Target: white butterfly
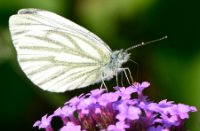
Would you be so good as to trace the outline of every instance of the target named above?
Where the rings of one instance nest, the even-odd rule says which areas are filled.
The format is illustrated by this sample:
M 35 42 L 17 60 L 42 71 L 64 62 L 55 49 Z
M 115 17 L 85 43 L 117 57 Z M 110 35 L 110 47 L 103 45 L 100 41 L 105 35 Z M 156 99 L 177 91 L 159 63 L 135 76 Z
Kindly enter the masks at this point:
M 37 85 L 42 89 L 54 92 L 62 92 L 79 88 L 85 87 L 98 82 L 111 79 L 114 76 L 121 71 L 129 68 L 121 68 L 122 64 L 128 61 L 130 54 L 127 53 L 128 50 L 144 44 L 139 44 L 124 51 L 122 50 L 113 51 L 109 48 L 107 44 L 94 34 L 82 27 L 54 13 L 47 11 L 36 9 L 20 9 L 17 15 L 11 16 L 9 20 L 9 25 L 12 38 L 15 48 L 16 48 L 18 61 L 22 69 L 31 81 Z

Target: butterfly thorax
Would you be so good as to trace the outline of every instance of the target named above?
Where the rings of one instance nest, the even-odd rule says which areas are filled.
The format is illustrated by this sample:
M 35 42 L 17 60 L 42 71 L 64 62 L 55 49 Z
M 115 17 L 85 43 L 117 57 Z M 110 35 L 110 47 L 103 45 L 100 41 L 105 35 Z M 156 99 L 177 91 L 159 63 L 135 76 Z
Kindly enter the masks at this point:
M 103 78 L 106 79 L 110 79 L 119 72 L 122 71 L 122 67 L 121 69 L 123 63 L 127 62 L 130 56 L 130 54 L 129 54 L 121 49 L 122 50 L 117 50 L 112 52 L 110 59 L 110 60 L 106 65 L 102 67 Z

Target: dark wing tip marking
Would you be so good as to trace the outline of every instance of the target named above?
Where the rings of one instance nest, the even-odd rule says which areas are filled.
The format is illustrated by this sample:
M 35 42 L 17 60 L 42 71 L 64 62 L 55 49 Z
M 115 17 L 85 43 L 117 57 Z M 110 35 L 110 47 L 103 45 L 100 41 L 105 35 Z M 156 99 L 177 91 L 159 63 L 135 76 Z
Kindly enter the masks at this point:
M 27 9 L 22 9 L 18 11 L 18 14 L 35 14 L 39 11 L 43 11 L 39 9 L 29 8 Z

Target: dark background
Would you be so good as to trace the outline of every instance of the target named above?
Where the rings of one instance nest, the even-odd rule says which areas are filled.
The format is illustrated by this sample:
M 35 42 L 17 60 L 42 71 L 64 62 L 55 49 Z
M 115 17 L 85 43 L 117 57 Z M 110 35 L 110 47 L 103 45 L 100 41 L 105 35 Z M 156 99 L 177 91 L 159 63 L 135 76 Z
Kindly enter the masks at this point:
M 166 99 L 179 103 L 183 103 L 200 107 L 200 30 L 200 2 L 193 0 L 190 1 L 172 0 L 100 0 L 93 1 L 91 0 L 75 0 L 71 1 L 61 0 L 18 0 L 14 1 L 4 0 L 0 0 L 0 90 L 0 124 L 1 122 L 0 130 L 36 130 L 36 128 L 32 128 L 33 123 L 47 113 L 51 114 L 58 106 L 62 106 L 64 102 L 76 95 L 83 93 L 87 93 L 90 89 L 98 88 L 100 84 L 94 85 L 90 87 L 60 94 L 47 92 L 43 91 L 29 81 L 20 69 L 16 59 L 16 53 L 12 44 L 10 34 L 8 28 L 8 21 L 10 16 L 17 13 L 20 8 L 38 8 L 48 10 L 54 12 L 71 20 L 95 33 L 107 43 L 114 50 L 123 48 L 125 49 L 137 43 L 148 41 L 167 35 L 168 39 L 132 50 L 132 54 L 131 58 L 138 63 L 139 68 L 134 64 L 130 62 L 126 65 L 130 67 L 134 78 L 139 81 L 149 81 L 152 85 L 145 92 L 151 100 L 158 101 Z M 191 114 L 189 119 L 186 124 L 189 130 L 196 131 L 200 131 L 200 117 L 199 112 Z M 107 83 L 110 88 L 115 85 L 115 80 Z M 138 76 L 135 70 L 139 70 Z

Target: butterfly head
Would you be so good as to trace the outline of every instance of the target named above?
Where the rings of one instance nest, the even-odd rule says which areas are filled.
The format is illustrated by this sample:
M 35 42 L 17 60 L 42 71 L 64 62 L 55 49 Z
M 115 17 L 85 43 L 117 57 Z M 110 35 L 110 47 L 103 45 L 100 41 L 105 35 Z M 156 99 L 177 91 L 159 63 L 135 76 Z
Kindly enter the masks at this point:
M 114 51 L 111 56 L 111 62 L 112 62 L 114 66 L 121 67 L 121 65 L 129 60 L 130 54 L 125 51 L 122 49 L 120 50 Z

